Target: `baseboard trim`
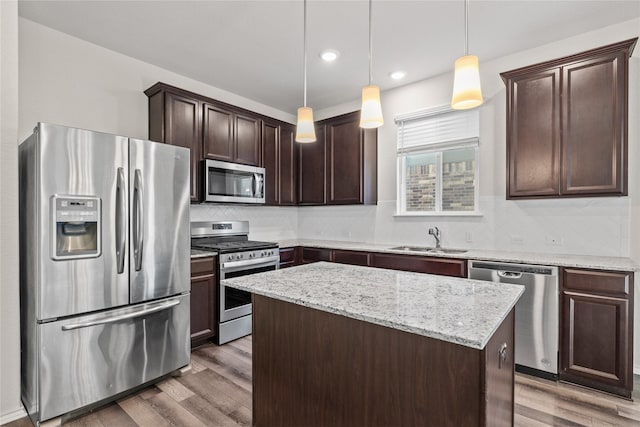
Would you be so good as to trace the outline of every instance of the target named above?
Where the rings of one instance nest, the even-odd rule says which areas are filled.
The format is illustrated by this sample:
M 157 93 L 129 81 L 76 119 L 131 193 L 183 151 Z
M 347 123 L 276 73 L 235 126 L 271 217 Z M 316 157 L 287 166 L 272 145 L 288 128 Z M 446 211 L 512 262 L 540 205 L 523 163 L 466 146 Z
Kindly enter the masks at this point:
M 27 414 L 25 410 L 21 407 L 13 411 L 5 413 L 0 415 L 0 425 L 3 425 L 16 420 L 27 416 Z

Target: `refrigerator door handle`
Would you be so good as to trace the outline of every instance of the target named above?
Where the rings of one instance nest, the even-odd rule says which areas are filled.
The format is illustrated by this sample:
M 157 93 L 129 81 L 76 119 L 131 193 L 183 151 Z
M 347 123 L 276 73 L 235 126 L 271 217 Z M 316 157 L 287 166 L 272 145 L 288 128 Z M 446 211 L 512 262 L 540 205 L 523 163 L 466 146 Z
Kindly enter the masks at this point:
M 125 184 L 125 179 L 124 170 L 121 166 L 117 171 L 116 202 L 116 210 L 115 221 L 116 237 L 115 241 L 116 247 L 116 251 L 117 273 L 121 275 L 124 271 L 126 250 L 126 219 Z
M 134 186 L 134 217 L 133 221 L 134 233 L 134 247 L 135 271 L 140 271 L 142 266 L 142 260 L 144 240 L 144 223 L 143 200 L 143 191 L 142 174 L 140 169 L 135 169 Z
M 162 304 L 147 308 L 143 308 L 130 313 L 120 315 L 112 317 L 107 317 L 103 319 L 81 323 L 65 325 L 60 328 L 64 331 L 69 331 L 94 326 L 115 323 L 125 320 L 131 319 L 166 310 L 180 304 L 180 300 L 174 300 Z

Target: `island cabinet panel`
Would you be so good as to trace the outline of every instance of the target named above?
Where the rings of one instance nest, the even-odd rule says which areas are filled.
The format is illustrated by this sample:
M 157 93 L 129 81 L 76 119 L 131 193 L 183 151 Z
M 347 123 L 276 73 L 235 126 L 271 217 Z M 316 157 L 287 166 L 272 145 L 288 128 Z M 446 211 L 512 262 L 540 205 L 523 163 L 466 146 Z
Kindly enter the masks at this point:
M 344 250 L 339 250 L 335 249 L 337 250 L 333 250 L 333 262 L 345 264 L 366 266 L 370 266 L 370 262 L 373 255 L 367 252 Z
M 290 267 L 301 264 L 301 248 L 296 246 L 296 247 L 279 248 L 279 252 L 280 258 L 280 262 L 279 269 Z
M 562 58 L 501 73 L 507 89 L 507 198 L 602 196 L 627 196 L 628 153 L 628 76 L 629 58 L 637 42 L 635 38 Z
M 312 248 L 302 247 L 301 250 L 302 254 L 302 258 L 301 260 L 303 264 L 321 261 L 333 261 L 332 253 L 332 249 Z
M 202 344 L 210 340 L 216 335 L 216 309 L 217 305 L 216 292 L 216 257 L 206 257 L 204 258 L 195 258 L 191 260 L 191 291 L 190 295 L 191 313 L 191 343 L 192 347 Z
M 466 277 L 467 273 L 467 264 L 465 259 L 454 259 L 433 257 L 402 255 L 390 254 L 374 253 L 371 265 L 374 267 L 433 274 L 458 277 Z
M 633 385 L 633 275 L 628 273 L 572 269 L 566 268 L 563 273 L 562 296 L 560 373 L 561 379 L 630 398 Z
M 277 300 L 253 294 L 253 425 L 261 426 L 513 426 L 513 310 L 502 324 L 484 349 L 479 350 Z M 499 350 L 504 347 L 506 359 L 500 363 Z

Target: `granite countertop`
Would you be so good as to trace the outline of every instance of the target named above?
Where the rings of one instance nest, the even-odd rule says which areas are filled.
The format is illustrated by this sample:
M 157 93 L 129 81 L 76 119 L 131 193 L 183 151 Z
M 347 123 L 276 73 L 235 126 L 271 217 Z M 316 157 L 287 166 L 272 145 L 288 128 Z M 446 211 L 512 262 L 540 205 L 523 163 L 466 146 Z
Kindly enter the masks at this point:
M 196 258 L 200 258 L 214 256 L 218 255 L 218 252 L 209 250 L 203 250 L 191 248 L 191 259 Z
M 223 284 L 260 295 L 360 320 L 477 349 L 483 349 L 493 334 L 514 306 L 524 291 L 524 286 L 488 282 L 442 276 L 321 262 L 306 265 L 224 280 Z
M 607 270 L 618 271 L 638 271 L 640 268 L 636 262 L 629 258 L 619 257 L 606 257 L 582 255 L 578 255 L 543 253 L 470 249 L 466 252 L 454 254 L 448 253 L 438 253 L 411 251 L 391 250 L 391 247 L 399 246 L 403 244 L 389 244 L 303 239 L 285 240 L 279 242 L 280 248 L 298 246 L 378 252 L 436 257 L 491 261 L 497 261 L 530 264 Z

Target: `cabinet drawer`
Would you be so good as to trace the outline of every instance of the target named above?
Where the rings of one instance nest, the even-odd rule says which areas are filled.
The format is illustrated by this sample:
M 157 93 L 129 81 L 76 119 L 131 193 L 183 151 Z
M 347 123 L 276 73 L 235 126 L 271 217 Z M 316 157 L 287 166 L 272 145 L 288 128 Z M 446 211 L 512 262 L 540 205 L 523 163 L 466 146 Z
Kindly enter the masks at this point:
M 302 263 L 308 263 L 320 261 L 332 261 L 331 256 L 332 250 L 328 249 L 308 248 L 302 248 Z
M 434 274 L 458 277 L 466 277 L 466 260 L 442 258 L 435 258 L 419 256 L 408 256 L 402 255 L 380 254 L 374 254 L 372 266 L 376 267 L 398 270 Z
M 337 250 L 333 250 L 333 261 L 337 263 L 341 263 L 345 264 L 365 266 L 369 266 L 370 262 L 370 254 L 366 252 Z
M 584 292 L 605 294 L 610 295 L 629 296 L 630 288 L 630 273 L 589 270 L 564 269 L 563 280 L 563 288 L 566 290 L 580 291 Z
M 191 260 L 191 277 L 206 275 L 215 274 L 215 265 L 216 257 L 206 257 L 204 258 L 196 258 Z

